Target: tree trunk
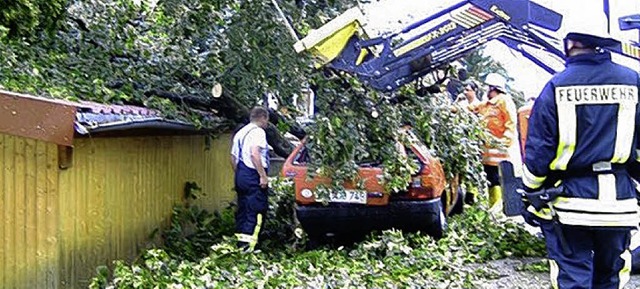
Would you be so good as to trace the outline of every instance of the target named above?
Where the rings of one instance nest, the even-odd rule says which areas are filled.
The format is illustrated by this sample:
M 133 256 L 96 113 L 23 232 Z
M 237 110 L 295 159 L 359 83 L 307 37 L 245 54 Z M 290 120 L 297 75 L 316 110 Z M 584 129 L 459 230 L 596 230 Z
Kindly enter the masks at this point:
M 156 96 L 168 99 L 176 103 L 183 104 L 193 108 L 209 111 L 215 110 L 217 115 L 227 118 L 239 124 L 245 124 L 249 122 L 250 108 L 239 102 L 225 91 L 220 98 L 206 98 L 190 95 L 180 95 L 172 92 L 155 90 L 151 90 L 145 93 L 146 96 Z M 276 124 L 281 121 L 285 121 L 284 117 L 274 111 L 270 110 L 270 124 L 265 130 L 268 143 L 277 155 L 286 158 L 293 150 L 293 144 L 284 137 L 277 128 Z M 290 130 L 293 135 L 301 139 L 306 135 L 303 129 L 296 124 L 290 124 Z

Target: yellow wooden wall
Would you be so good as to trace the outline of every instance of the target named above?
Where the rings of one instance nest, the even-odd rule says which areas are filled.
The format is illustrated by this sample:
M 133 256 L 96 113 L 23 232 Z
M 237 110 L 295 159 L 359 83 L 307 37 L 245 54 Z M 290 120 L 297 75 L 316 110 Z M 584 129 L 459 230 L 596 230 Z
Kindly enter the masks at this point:
M 2 194 L 0 198 L 0 252 L 0 288 L 57 288 L 59 272 L 58 229 L 59 222 L 58 215 L 59 209 L 57 183 L 58 179 L 57 158 L 57 146 L 50 143 L 0 134 L 0 190 Z
M 173 205 L 181 203 L 185 181 L 196 181 L 206 195 L 199 201 L 210 209 L 217 209 L 226 205 L 232 198 L 232 174 L 228 160 L 228 136 L 212 141 L 210 150 L 205 150 L 205 138 L 201 136 L 176 136 L 172 137 L 105 138 L 76 139 L 74 143 L 73 167 L 60 171 L 60 207 L 61 283 L 66 287 L 85 288 L 97 265 L 110 265 L 111 260 L 120 259 L 130 260 L 149 245 L 150 236 L 159 226 L 168 224 Z
M 211 141 L 210 150 L 205 150 L 205 138 L 201 136 L 135 137 L 125 138 L 79 138 L 74 141 L 73 160 L 72 166 L 65 170 L 58 170 L 56 145 L 20 138 L 0 135 L 0 180 L 3 196 L 0 200 L 0 216 L 3 226 L 0 235 L 0 288 L 85 288 L 98 265 L 111 265 L 112 260 L 119 259 L 131 260 L 152 242 L 150 235 L 162 225 L 167 225 L 173 206 L 180 203 L 185 182 L 194 180 L 206 195 L 197 202 L 202 206 L 212 210 L 223 208 L 233 197 L 233 175 L 228 163 L 229 135 Z

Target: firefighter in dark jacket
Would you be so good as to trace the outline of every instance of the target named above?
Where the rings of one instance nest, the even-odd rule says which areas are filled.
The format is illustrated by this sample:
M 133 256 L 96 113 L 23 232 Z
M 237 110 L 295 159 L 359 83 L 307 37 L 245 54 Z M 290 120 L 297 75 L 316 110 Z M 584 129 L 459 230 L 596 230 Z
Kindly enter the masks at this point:
M 250 123 L 246 125 L 236 133 L 232 141 L 231 158 L 232 165 L 235 172 L 235 185 L 238 207 L 236 213 L 236 235 L 239 247 L 252 251 L 256 246 L 263 221 L 268 208 L 267 194 L 268 190 L 268 179 L 267 174 L 269 166 L 269 153 L 265 130 L 269 121 L 268 111 L 262 107 L 254 107 L 250 114 Z
M 630 165 L 639 161 L 638 140 L 639 113 L 638 106 L 638 92 L 640 80 L 637 72 L 612 62 L 610 53 L 605 49 L 618 43 L 606 34 L 606 24 L 592 26 L 598 20 L 583 14 L 580 25 L 571 25 L 564 40 L 565 52 L 567 56 L 566 69 L 556 75 L 548 82 L 535 102 L 530 120 L 525 152 L 525 162 L 523 168 L 523 180 L 529 207 L 523 214 L 527 222 L 539 224 L 545 237 L 548 254 L 553 288 L 622 288 L 629 279 L 631 256 L 628 249 L 631 229 L 638 226 L 638 207 L 634 182 L 631 176 Z M 562 192 L 545 202 L 542 208 L 534 209 L 532 196 L 545 189 Z

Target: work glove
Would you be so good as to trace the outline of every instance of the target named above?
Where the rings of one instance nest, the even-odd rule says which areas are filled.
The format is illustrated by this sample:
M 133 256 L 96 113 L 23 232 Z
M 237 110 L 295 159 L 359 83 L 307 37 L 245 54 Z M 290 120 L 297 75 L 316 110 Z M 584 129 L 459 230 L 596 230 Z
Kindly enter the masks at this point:
M 525 222 L 530 225 L 534 227 L 539 227 L 540 225 L 540 219 L 532 213 L 527 210 L 528 206 L 529 206 L 528 202 L 527 202 L 521 213 L 522 216 Z
M 529 200 L 523 195 L 522 194 L 521 199 L 523 204 L 523 208 L 522 209 L 521 214 L 526 223 L 534 227 L 539 227 L 540 225 L 539 218 L 532 213 L 528 211 L 528 208 L 531 204 Z M 529 188 L 523 184 L 520 185 L 524 192 L 532 192 L 536 190 L 534 190 Z

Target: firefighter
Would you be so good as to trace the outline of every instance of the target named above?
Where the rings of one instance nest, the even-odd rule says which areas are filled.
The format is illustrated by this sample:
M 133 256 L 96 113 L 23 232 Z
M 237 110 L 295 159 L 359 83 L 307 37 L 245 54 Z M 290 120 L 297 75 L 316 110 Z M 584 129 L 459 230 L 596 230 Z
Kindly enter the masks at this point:
M 254 107 L 250 114 L 250 123 L 246 125 L 235 134 L 232 145 L 231 154 L 231 161 L 235 174 L 235 185 L 238 207 L 236 213 L 236 234 L 238 246 L 252 252 L 257 243 L 263 221 L 268 208 L 267 194 L 268 190 L 268 179 L 267 174 L 269 166 L 269 153 L 265 130 L 268 124 L 269 114 L 264 107 Z
M 598 23 L 597 18 L 581 14 L 581 23 L 570 27 L 564 39 L 564 47 L 567 58 L 566 69 L 553 77 L 545 86 L 533 106 L 525 149 L 525 159 L 523 169 L 523 182 L 529 206 L 523 214 L 528 223 L 539 224 L 545 237 L 553 288 L 622 288 L 628 280 L 631 267 L 631 255 L 628 249 L 631 229 L 638 225 L 638 206 L 628 165 L 638 161 L 638 88 L 640 80 L 637 72 L 612 62 L 610 53 L 605 50 L 609 46 L 620 45 L 606 33 L 606 23 Z M 549 189 L 558 190 L 558 196 L 544 198 L 544 206 L 534 206 L 535 198 L 531 197 Z
M 485 80 L 487 87 L 487 99 L 479 104 L 474 106 L 469 107 L 481 117 L 484 122 L 489 133 L 495 138 L 486 145 L 483 155 L 483 162 L 484 168 L 489 184 L 489 206 L 491 212 L 497 213 L 502 211 L 502 193 L 499 181 L 498 164 L 502 161 L 509 161 L 514 164 L 514 168 L 520 168 L 522 163 L 519 148 L 518 134 L 516 128 L 517 117 L 515 104 L 509 95 L 506 94 L 506 78 L 496 73 L 490 73 Z M 516 170 L 516 176 L 520 176 L 520 170 Z
M 518 124 L 518 130 L 520 137 L 520 142 L 521 153 L 524 158 L 524 147 L 526 143 L 526 139 L 528 127 L 528 120 L 536 97 L 528 97 L 525 104 L 517 110 Z

